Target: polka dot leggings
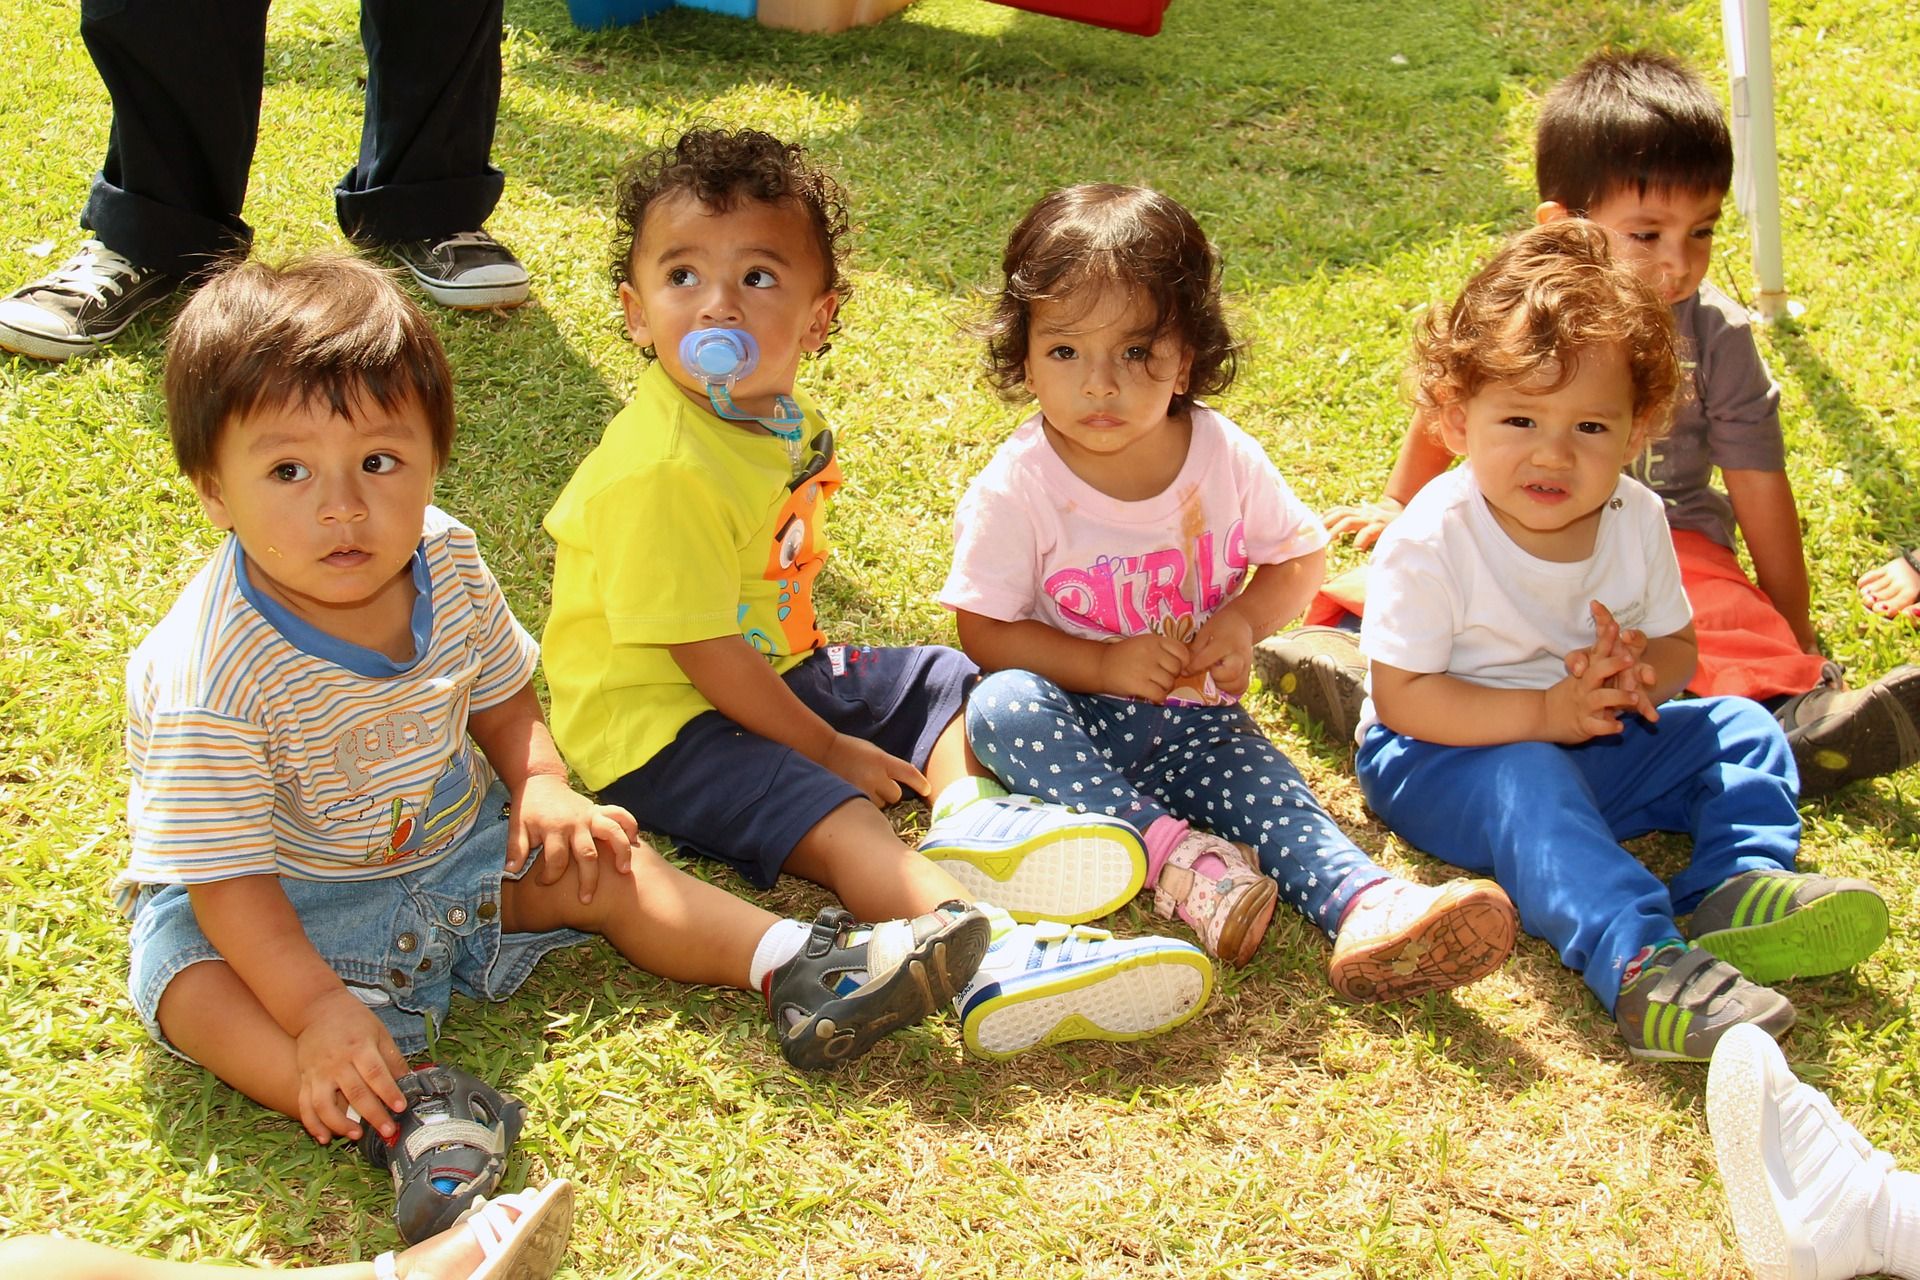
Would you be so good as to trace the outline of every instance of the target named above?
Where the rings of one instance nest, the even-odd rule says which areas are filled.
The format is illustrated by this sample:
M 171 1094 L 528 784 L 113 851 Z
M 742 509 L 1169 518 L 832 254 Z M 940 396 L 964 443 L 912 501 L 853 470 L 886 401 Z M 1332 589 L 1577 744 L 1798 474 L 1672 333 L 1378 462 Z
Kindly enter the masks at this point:
M 1120 818 L 1142 830 L 1168 814 L 1255 849 L 1262 869 L 1278 883 L 1283 897 L 1331 938 L 1353 895 L 1390 876 L 1353 843 L 1328 816 L 1293 765 L 1239 706 L 1161 706 L 1131 699 L 1070 693 L 1031 672 L 1007 670 L 985 676 L 967 704 L 967 734 L 972 751 L 1010 790 Z

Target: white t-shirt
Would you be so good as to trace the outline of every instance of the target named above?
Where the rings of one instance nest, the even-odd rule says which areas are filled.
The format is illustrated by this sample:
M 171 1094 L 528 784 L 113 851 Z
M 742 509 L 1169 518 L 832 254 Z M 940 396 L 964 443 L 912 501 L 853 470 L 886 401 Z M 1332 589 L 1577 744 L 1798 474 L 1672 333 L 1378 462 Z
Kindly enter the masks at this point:
M 1070 635 L 1099 640 L 1158 632 L 1189 642 L 1215 610 L 1239 593 L 1252 566 L 1284 562 L 1323 548 L 1329 538 L 1319 517 L 1294 496 L 1258 443 L 1224 416 L 1196 403 L 1188 454 L 1176 478 L 1157 496 L 1133 502 L 1111 498 L 1082 481 L 1051 448 L 1038 413 L 1021 424 L 969 486 L 956 512 L 954 563 L 939 596 L 940 604 L 1000 621 L 1038 620 Z M 1189 697 L 1176 690 L 1183 701 L 1220 701 L 1222 696 Z
M 1578 562 L 1544 561 L 1519 548 L 1495 520 L 1468 467 L 1462 466 L 1427 484 L 1381 537 L 1371 560 L 1360 647 L 1368 659 L 1415 673 L 1446 673 L 1487 687 L 1544 690 L 1565 677 L 1565 655 L 1594 641 L 1589 601 L 1600 600 L 1624 628 L 1638 628 L 1652 638 L 1673 634 L 1692 621 L 1660 498 L 1640 483 L 1623 475 L 1603 511 L 1592 555 Z M 1378 721 L 1369 695 L 1357 734 Z

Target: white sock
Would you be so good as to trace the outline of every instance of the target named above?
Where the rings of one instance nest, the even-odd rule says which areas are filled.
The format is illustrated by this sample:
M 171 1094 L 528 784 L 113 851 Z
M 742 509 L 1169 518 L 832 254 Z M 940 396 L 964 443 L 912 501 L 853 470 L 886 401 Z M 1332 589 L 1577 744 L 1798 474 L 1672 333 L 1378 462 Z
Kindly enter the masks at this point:
M 798 920 L 784 919 L 775 922 L 759 940 L 750 964 L 750 988 L 757 993 L 764 991 L 767 977 L 775 969 L 800 953 L 810 933 L 810 926 Z
M 935 799 L 932 808 L 932 818 L 936 820 L 949 816 L 972 801 L 982 798 L 1006 796 L 1010 793 L 994 778 L 968 775 L 957 779 L 944 788 Z
M 1920 1175 L 1895 1170 L 1889 1173 L 1883 1192 L 1876 1200 L 1869 1223 L 1869 1243 L 1883 1258 L 1886 1271 L 1905 1280 L 1920 1280 Z

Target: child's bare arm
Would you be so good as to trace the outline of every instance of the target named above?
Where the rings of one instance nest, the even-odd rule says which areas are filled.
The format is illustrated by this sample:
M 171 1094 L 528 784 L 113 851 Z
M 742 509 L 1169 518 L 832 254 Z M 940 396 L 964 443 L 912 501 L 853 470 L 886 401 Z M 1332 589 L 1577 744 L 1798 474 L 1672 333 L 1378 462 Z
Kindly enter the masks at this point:
M 299 1083 L 299 1118 L 304 1128 L 321 1143 L 337 1135 L 358 1139 L 361 1128 L 345 1114 L 348 1105 L 384 1136 L 390 1137 L 398 1130 L 390 1116 L 406 1106 L 395 1078 L 409 1068 L 381 1020 L 352 994 L 311 944 L 276 875 L 248 875 L 187 887 L 197 926 L 271 1017 L 294 1039 Z
M 1304 612 L 1324 579 L 1326 554 L 1322 548 L 1287 561 L 1257 566 L 1242 591 L 1213 614 L 1193 640 L 1189 662 L 1192 669 L 1209 671 L 1220 690 L 1235 695 L 1245 692 L 1250 676 L 1253 646 Z
M 1818 653 L 1818 641 L 1810 619 L 1810 587 L 1795 499 L 1789 478 L 1784 472 L 1753 470 L 1727 470 L 1723 477 L 1737 524 L 1752 560 L 1757 584 L 1788 623 L 1804 652 Z
M 638 840 L 638 823 L 624 807 L 599 805 L 573 790 L 566 766 L 548 730 L 531 681 L 505 701 L 469 716 L 468 729 L 510 793 L 512 809 L 507 838 L 506 867 L 517 872 L 533 847 L 542 849 L 542 864 L 536 876 L 541 884 L 553 884 L 563 876 L 569 858 L 577 864 L 581 902 L 590 902 L 597 887 L 601 851 L 611 856 L 617 871 L 624 874 L 630 869 L 632 845 Z
M 1035 672 L 1071 692 L 1115 695 L 1162 701 L 1191 666 L 1189 646 L 1155 632 L 1115 641 L 1102 641 L 1070 635 L 1038 620 L 1004 621 L 958 609 L 955 620 L 963 650 L 986 671 L 1017 668 Z
M 1374 661 L 1370 664 L 1372 698 L 1380 721 L 1393 731 L 1443 745 L 1486 746 L 1528 741 L 1543 741 L 1574 745 L 1594 737 L 1620 733 L 1618 714 L 1634 705 L 1635 696 L 1607 683 L 1630 664 L 1626 656 L 1619 652 L 1589 659 L 1581 676 L 1570 676 L 1543 690 L 1489 688 L 1445 673 L 1410 672 Z
M 1335 536 L 1351 535 L 1357 548 L 1363 549 L 1375 543 L 1387 525 L 1403 511 L 1405 506 L 1427 483 L 1447 470 L 1454 457 L 1432 428 L 1430 411 L 1417 409 L 1402 441 L 1396 460 L 1380 499 L 1355 506 L 1343 506 L 1330 509 L 1325 517 L 1329 531 Z
M 893 756 L 868 741 L 838 733 L 799 699 L 765 660 L 743 637 L 732 635 L 667 647 L 669 654 L 703 697 L 724 715 L 752 733 L 787 746 L 859 787 L 875 804 L 884 807 L 900 800 L 903 786 L 925 796 L 931 784 L 912 763 Z

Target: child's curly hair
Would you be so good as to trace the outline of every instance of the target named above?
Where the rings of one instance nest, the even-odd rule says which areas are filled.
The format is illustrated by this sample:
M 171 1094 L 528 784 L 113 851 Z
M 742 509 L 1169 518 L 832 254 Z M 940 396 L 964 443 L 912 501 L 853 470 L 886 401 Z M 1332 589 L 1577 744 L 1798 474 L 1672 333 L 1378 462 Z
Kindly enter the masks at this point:
M 1563 386 L 1575 376 L 1582 353 L 1616 343 L 1626 352 L 1632 387 L 1635 419 L 1650 439 L 1666 434 L 1681 385 L 1680 349 L 1669 306 L 1611 251 L 1607 231 L 1590 221 L 1570 218 L 1553 221 L 1513 236 L 1469 281 L 1449 308 L 1431 307 L 1416 328 L 1410 380 L 1415 404 L 1437 419 L 1437 410 L 1472 398 L 1489 384 L 1525 384 L 1550 375 L 1549 390 Z
M 1173 334 L 1193 356 L 1186 391 L 1173 397 L 1170 409 L 1183 412 L 1196 398 L 1221 392 L 1233 382 L 1241 345 L 1232 338 L 1222 310 L 1219 256 L 1191 214 L 1175 200 L 1147 188 L 1094 182 L 1054 191 L 1033 205 L 1012 233 L 1003 256 L 1004 284 L 978 334 L 986 339 L 988 379 L 1008 401 L 1023 400 L 1032 306 L 1082 295 L 1091 308 L 1104 286 L 1142 291 L 1153 306 L 1152 341 Z
M 676 142 L 641 155 L 625 166 L 616 182 L 616 222 L 610 275 L 615 288 L 632 283 L 631 262 L 648 208 L 660 198 L 683 193 L 715 212 L 727 212 L 740 202 L 791 203 L 806 213 L 812 225 L 826 278 L 822 288 L 837 293 L 842 311 L 853 290 L 844 273 L 850 227 L 845 190 L 796 143 L 786 143 L 761 130 L 696 127 L 685 132 Z M 828 332 L 838 330 L 838 311 Z M 823 342 L 816 355 L 828 350 Z

